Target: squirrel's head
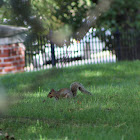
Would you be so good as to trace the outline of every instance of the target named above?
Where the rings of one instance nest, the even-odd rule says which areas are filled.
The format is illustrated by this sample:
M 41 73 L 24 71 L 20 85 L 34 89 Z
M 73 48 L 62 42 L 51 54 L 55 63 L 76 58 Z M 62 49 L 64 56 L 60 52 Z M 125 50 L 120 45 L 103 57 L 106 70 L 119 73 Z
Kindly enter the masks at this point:
M 51 98 L 55 96 L 55 92 L 57 92 L 53 89 L 52 88 L 47 97 Z

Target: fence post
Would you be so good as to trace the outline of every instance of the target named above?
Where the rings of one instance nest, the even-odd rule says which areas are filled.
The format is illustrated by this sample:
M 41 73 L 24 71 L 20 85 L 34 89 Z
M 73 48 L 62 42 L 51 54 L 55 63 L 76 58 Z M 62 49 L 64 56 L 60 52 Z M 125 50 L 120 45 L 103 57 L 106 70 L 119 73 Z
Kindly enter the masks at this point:
M 116 43 L 117 47 L 116 48 L 118 60 L 119 62 L 121 59 L 121 49 L 120 36 L 120 32 L 118 28 L 115 34 L 116 36 Z
M 51 42 L 51 51 L 52 63 L 53 68 L 56 64 L 55 59 L 55 57 L 54 44 L 54 43 Z
M 52 31 L 50 31 L 50 37 L 51 49 L 51 54 L 52 62 L 52 66 L 55 67 L 56 63 L 55 59 L 55 55 L 54 44 L 52 40 Z

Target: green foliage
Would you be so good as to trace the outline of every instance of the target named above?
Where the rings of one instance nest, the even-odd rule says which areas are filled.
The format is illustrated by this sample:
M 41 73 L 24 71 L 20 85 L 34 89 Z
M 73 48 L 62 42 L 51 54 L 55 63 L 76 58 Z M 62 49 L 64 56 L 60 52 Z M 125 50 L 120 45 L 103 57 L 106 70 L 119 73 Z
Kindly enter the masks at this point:
M 87 12 L 92 6 L 92 5 L 94 2 L 95 1 L 85 0 L 70 0 L 72 1 L 66 0 L 52 0 L 54 1 L 47 0 L 43 1 L 43 0 L 38 1 L 36 0 L 32 2 L 32 4 L 35 10 L 36 11 L 38 12 L 40 17 L 42 18 L 43 24 L 44 25 L 46 29 L 56 30 L 63 27 L 63 30 L 67 30 L 67 26 L 75 33 L 78 28 L 80 28 L 83 19 L 86 18 Z
M 82 24 L 82 20 L 86 18 L 87 14 L 90 17 L 88 14 L 90 10 L 92 11 L 95 7 L 98 2 L 98 0 L 70 0 L 72 1 L 66 0 L 28 0 L 24 1 L 20 0 L 1 0 L 0 3 L 0 16 L 1 14 L 0 23 L 2 23 L 11 24 L 23 26 L 29 26 L 37 32 L 46 30 L 44 31 L 48 32 L 49 30 L 50 29 L 55 30 L 62 27 L 66 25 L 70 26 L 72 32 L 76 32 L 81 26 Z M 102 28 L 108 29 L 111 28 L 111 30 L 116 30 L 116 28 L 119 28 L 123 30 L 130 29 L 139 29 L 140 27 L 140 13 L 139 15 L 140 7 L 140 1 L 138 0 L 112 0 L 112 3 L 109 9 L 103 13 L 101 15 L 97 20 L 96 27 L 101 29 Z
M 140 10 L 140 1 L 138 0 L 113 0 L 109 9 L 109 10 L 104 13 L 98 18 L 97 22 L 96 27 L 99 32 L 103 32 L 103 37 L 98 36 L 105 44 L 106 48 L 108 48 L 114 53 L 115 53 L 119 61 L 120 59 L 125 60 L 128 58 L 131 60 L 133 55 L 132 52 L 133 47 L 137 47 L 139 43 L 137 38 L 139 38 L 139 32 L 138 32 L 140 28 L 140 18 L 139 14 Z M 117 55 L 117 51 L 115 51 L 117 48 L 117 43 L 114 37 L 115 34 L 114 34 L 118 29 L 120 33 L 119 35 L 120 41 L 120 46 L 121 58 Z M 110 30 L 111 34 L 105 37 L 109 38 L 105 40 L 104 36 L 106 35 L 105 32 Z M 140 50 L 138 49 L 137 48 L 138 60 L 139 58 Z M 132 43 L 131 40 L 131 39 L 133 39 Z
M 88 9 L 89 10 L 92 6 L 93 8 L 93 3 L 97 3 L 97 0 L 70 0 L 72 1 L 66 0 L 28 0 L 24 1 L 20 0 L 5 0 L 5 2 L 0 4 L 1 8 L 0 7 L 1 15 L 1 23 L 3 23 L 21 26 L 27 26 L 32 28 L 30 29 L 36 32 L 48 32 L 51 28 L 51 30 L 55 30 L 64 26 L 64 25 L 68 25 L 74 32 L 81 26 L 82 22 L 82 20 L 86 17 Z M 9 7 L 6 10 L 5 7 Z
M 0 126 L 1 130 L 0 133 L 7 133 L 10 135 L 14 135 L 15 139 L 52 139 L 78 139 L 83 140 L 87 139 L 106 140 L 110 139 L 114 140 L 123 139 L 133 139 L 138 140 L 140 136 L 140 131 L 139 127 L 140 121 L 140 116 L 139 112 L 140 104 L 139 100 L 140 98 L 140 61 L 136 61 L 132 62 L 122 62 L 110 64 L 88 65 L 68 68 L 60 69 L 53 69 L 44 71 L 5 75 L 0 77 L 3 87 L 7 89 L 9 108 L 4 116 L 0 115 Z M 82 95 L 79 91 L 78 95 L 75 99 L 67 100 L 63 100 L 55 101 L 46 97 L 50 89 L 54 88 L 57 90 L 64 87 L 69 87 L 70 83 L 76 81 L 80 81 L 88 90 L 92 92 L 93 96 Z
M 97 24 L 97 28 L 101 28 L 104 27 L 106 29 L 116 30 L 116 28 L 119 28 L 121 30 L 129 30 L 140 29 L 140 18 L 139 14 L 140 10 L 140 1 L 138 0 L 113 0 L 113 1 L 109 10 L 103 14 L 101 16 L 98 20 Z

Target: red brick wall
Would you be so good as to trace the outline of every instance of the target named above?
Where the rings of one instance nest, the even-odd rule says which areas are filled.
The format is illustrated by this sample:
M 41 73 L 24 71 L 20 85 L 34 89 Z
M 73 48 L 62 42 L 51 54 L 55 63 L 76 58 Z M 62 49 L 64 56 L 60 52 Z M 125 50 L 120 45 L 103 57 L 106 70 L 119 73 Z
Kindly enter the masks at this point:
M 18 72 L 22 72 L 24 71 L 25 61 L 25 46 L 21 43 L 15 43 L 17 44 L 1 45 L 0 46 L 0 74 L 14 73 Z

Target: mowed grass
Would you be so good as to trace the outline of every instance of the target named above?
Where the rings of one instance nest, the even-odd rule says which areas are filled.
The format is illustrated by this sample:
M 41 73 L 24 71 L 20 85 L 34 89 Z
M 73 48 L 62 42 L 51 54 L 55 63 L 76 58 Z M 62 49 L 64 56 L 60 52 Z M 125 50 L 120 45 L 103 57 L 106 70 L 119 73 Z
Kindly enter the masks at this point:
M 7 104 L 8 108 L 7 111 L 0 115 L 0 125 L 1 133 L 7 133 L 10 135 L 14 135 L 15 139 L 20 140 L 58 140 L 72 139 L 73 140 L 140 140 L 140 61 L 135 61 L 133 62 L 122 62 L 110 64 L 103 64 L 79 66 L 69 68 L 45 70 L 37 72 L 32 72 L 16 74 L 6 75 L 0 77 L 1 87 L 3 94 L 6 94 Z M 76 81 L 81 83 L 94 95 L 92 96 L 85 95 L 79 92 L 76 98 L 72 99 L 64 99 L 57 101 L 53 99 L 47 99 L 48 92 L 53 88 L 57 90 L 65 87 L 69 88 L 70 84 Z M 1 139 L 4 136 L 0 136 Z

